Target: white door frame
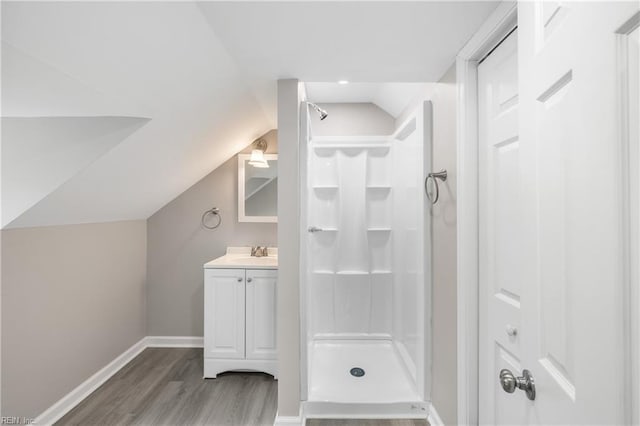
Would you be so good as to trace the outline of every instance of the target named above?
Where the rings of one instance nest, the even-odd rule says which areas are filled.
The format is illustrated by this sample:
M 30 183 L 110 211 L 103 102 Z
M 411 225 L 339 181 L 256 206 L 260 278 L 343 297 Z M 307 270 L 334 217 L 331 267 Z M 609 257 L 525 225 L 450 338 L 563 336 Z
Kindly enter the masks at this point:
M 299 155 L 298 159 L 299 175 L 300 210 L 299 233 L 300 262 L 299 267 L 299 288 L 300 346 L 300 398 L 301 404 L 300 409 L 302 413 L 302 405 L 308 398 L 308 319 L 307 315 L 308 311 L 308 233 L 307 229 L 308 223 L 308 156 L 310 133 L 310 120 L 307 102 L 306 86 L 301 84 L 302 89 L 301 100 L 299 104 Z
M 628 36 L 640 26 L 640 12 L 638 12 L 617 31 L 618 45 L 617 49 L 619 77 L 618 86 L 618 98 L 620 115 L 619 119 L 621 132 L 620 136 L 622 187 L 623 213 L 624 277 L 623 289 L 625 336 L 625 369 L 628 373 L 625 377 L 625 393 L 626 421 L 630 424 L 640 424 L 640 363 L 639 359 L 640 339 L 640 327 L 637 322 L 640 317 L 640 289 L 637 281 L 637 265 L 639 241 L 631 241 L 639 238 L 640 221 L 637 216 L 638 212 L 633 208 L 633 203 L 638 201 L 634 195 L 640 192 L 637 179 L 640 174 L 640 165 L 638 161 L 638 146 L 632 146 L 636 142 L 631 140 L 630 105 L 630 95 L 628 67 Z
M 457 354 L 457 420 L 459 425 L 478 425 L 478 342 L 478 295 L 479 276 L 478 261 L 479 257 L 478 248 L 479 227 L 478 222 L 478 98 L 477 69 L 480 61 L 517 25 L 517 5 L 515 1 L 501 2 L 478 31 L 458 54 L 456 61 L 457 87 L 457 155 L 458 171 L 457 192 L 458 196 L 457 209 L 458 226 L 457 233 Z

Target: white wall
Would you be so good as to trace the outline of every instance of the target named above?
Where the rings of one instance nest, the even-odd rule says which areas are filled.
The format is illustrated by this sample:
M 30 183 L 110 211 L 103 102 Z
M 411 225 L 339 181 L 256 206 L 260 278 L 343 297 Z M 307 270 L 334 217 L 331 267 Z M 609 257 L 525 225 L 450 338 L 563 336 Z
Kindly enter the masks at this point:
M 348 156 L 341 150 L 324 151 L 320 156 L 313 148 L 309 153 L 308 172 L 311 176 L 310 186 L 338 185 L 341 189 L 335 193 L 317 192 L 309 189 L 309 226 L 341 229 L 340 234 L 322 233 L 314 234 L 309 242 L 313 247 L 313 256 L 309 258 L 309 269 L 320 271 L 360 270 L 364 271 L 390 269 L 391 265 L 371 264 L 369 246 L 373 239 L 377 251 L 383 251 L 390 243 L 389 233 L 367 233 L 368 201 L 366 196 L 375 195 L 375 213 L 380 217 L 388 209 L 386 217 L 379 220 L 371 227 L 391 227 L 391 206 L 385 205 L 390 192 L 367 192 L 366 185 L 391 185 L 391 149 L 361 149 L 356 156 L 352 151 Z M 309 273 L 307 283 L 308 303 L 306 312 L 309 336 L 331 333 L 367 333 L 392 335 L 391 274 L 379 274 L 372 277 L 364 275 L 318 274 Z M 374 104 L 362 102 L 358 103 L 326 103 L 318 105 L 330 114 L 322 121 L 313 109 L 309 107 L 312 129 L 312 138 L 325 136 L 358 137 L 390 135 L 394 130 L 394 118 Z M 345 310 L 346 305 L 359 308 Z M 336 304 L 336 300 L 343 300 L 344 303 Z
M 400 133 L 405 137 L 393 140 L 393 215 L 394 219 L 393 230 L 393 302 L 394 327 L 393 338 L 405 351 L 408 356 L 407 363 L 420 390 L 423 380 L 417 375 L 424 371 L 423 367 L 428 364 L 424 349 L 425 339 L 424 318 L 430 318 L 431 306 L 425 306 L 425 273 L 429 272 L 425 257 L 429 250 L 425 245 L 425 209 L 421 181 L 426 166 L 424 141 L 422 129 L 418 128 L 420 121 L 417 116 L 413 125 L 409 124 L 407 129 L 414 129 L 410 134 Z M 428 126 L 425 131 L 430 131 Z
M 392 335 L 392 288 L 391 259 L 383 253 L 391 253 L 392 235 L 387 231 L 370 232 L 369 228 L 392 228 L 391 182 L 392 150 L 388 145 L 375 148 L 357 148 L 358 143 L 373 142 L 369 137 L 357 137 L 349 150 L 323 147 L 321 140 L 312 142 L 308 164 L 308 172 L 311 177 L 307 191 L 309 216 L 307 225 L 327 229 L 338 229 L 338 232 L 303 233 L 303 241 L 307 241 L 309 264 L 306 285 L 308 293 L 306 316 L 309 321 L 309 331 L 312 336 L 332 334 L 344 336 L 350 334 L 356 339 L 368 335 Z M 349 137 L 342 136 L 342 142 L 349 144 Z M 340 189 L 320 189 L 327 186 L 335 186 Z M 387 185 L 387 189 L 367 187 Z M 343 273 L 347 271 L 360 271 L 361 273 Z

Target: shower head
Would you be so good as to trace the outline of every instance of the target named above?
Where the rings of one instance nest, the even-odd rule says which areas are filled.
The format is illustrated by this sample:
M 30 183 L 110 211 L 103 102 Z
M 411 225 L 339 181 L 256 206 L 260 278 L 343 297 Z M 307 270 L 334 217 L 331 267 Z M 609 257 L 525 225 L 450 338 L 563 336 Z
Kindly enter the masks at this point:
M 325 110 L 321 108 L 317 105 L 311 102 L 307 102 L 307 104 L 313 108 L 319 115 L 320 116 L 320 120 L 324 120 L 328 115 L 328 114 Z

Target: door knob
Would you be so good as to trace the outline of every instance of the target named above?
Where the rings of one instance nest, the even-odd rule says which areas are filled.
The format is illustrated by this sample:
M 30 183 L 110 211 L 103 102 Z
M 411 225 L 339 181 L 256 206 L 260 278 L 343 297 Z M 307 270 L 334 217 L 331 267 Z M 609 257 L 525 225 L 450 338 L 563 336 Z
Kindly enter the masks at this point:
M 238 277 L 237 280 L 238 282 L 242 282 L 244 280 L 240 277 Z
M 315 226 L 312 226 L 308 228 L 308 232 L 313 233 L 322 231 L 322 228 L 319 228 Z
M 535 400 L 536 395 L 534 379 L 529 370 L 522 370 L 523 377 L 516 377 L 509 369 L 501 369 L 499 377 L 501 385 L 504 391 L 508 393 L 513 393 L 516 388 L 523 390 L 529 400 Z
M 252 282 L 252 278 L 247 278 L 247 282 L 249 283 Z

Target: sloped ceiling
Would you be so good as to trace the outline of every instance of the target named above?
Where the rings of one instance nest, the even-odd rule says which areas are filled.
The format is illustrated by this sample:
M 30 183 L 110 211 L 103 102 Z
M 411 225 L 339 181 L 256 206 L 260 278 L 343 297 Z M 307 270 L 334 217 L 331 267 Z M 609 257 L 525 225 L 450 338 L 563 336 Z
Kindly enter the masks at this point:
M 56 68 L 31 56 L 9 44 L 3 39 L 1 46 L 2 58 L 2 115 L 6 117 L 71 116 L 113 116 L 117 115 L 132 116 L 147 116 L 151 113 L 127 98 L 119 99 L 108 93 L 101 92 Z
M 344 78 L 354 81 L 436 81 L 453 61 L 455 54 L 497 4 L 486 2 L 422 3 L 408 2 L 261 2 L 2 2 L 2 225 L 17 227 L 139 219 L 146 218 L 275 125 L 276 79 L 296 77 L 304 81 L 333 81 Z M 20 159 L 21 169 L 9 166 Z
M 46 72 L 18 74 L 11 80 L 3 81 L 3 112 L 20 111 L 20 116 L 49 116 L 70 115 L 69 108 L 78 116 L 108 110 L 111 115 L 128 116 L 132 113 L 151 119 L 146 124 L 66 181 L 11 223 L 9 227 L 95 222 L 146 218 L 271 127 L 254 97 L 240 77 L 237 67 L 194 3 L 69 2 L 13 3 L 2 2 L 2 40 L 27 57 L 36 58 L 43 68 L 53 69 L 68 77 L 63 93 L 56 84 L 50 84 L 50 94 L 34 100 L 33 106 L 18 106 L 19 96 L 4 99 L 4 92 L 14 86 L 28 87 L 40 84 L 35 77 Z M 10 162 L 8 146 L 21 143 L 19 138 L 3 139 L 3 162 Z M 111 101 L 108 108 L 96 108 L 104 99 L 106 93 Z M 62 99 L 63 108 L 46 100 L 58 97 Z M 30 169 L 34 174 L 45 173 L 33 163 Z M 49 84 L 38 89 L 47 92 Z
M 2 218 L 4 226 L 10 223 L 65 182 L 88 166 L 94 161 L 146 123 L 146 119 L 130 117 L 70 117 L 2 118 L 2 139 L 9 141 L 20 141 L 20 143 L 9 143 L 3 145 L 2 160 L 2 205 L 6 206 Z

